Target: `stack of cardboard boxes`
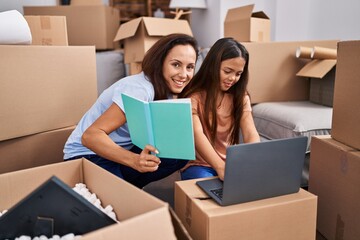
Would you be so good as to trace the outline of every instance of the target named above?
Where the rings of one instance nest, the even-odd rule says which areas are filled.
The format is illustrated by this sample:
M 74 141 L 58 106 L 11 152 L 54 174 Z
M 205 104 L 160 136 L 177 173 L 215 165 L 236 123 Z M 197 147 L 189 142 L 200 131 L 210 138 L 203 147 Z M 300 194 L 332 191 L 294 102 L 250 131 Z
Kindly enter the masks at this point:
M 66 23 L 65 17 L 42 16 L 28 16 L 27 20 L 33 37 L 33 45 L 0 45 L 0 59 L 2 86 L 0 90 L 0 109 L 1 113 L 0 124 L 0 160 L 1 164 L 0 173 L 28 168 L 61 161 L 63 160 L 63 147 L 66 140 L 82 116 L 96 99 L 96 78 L 95 49 L 91 46 L 68 46 Z
M 329 240 L 336 239 L 360 239 L 360 222 L 359 218 L 360 212 L 360 190 L 359 186 L 360 176 L 360 107 L 359 103 L 360 84 L 359 80 L 360 72 L 360 62 L 358 57 L 360 53 L 360 41 L 344 41 L 338 43 L 337 56 L 337 65 L 335 77 L 335 85 L 334 96 L 332 129 L 331 136 L 313 137 L 311 145 L 311 154 L 309 182 L 309 191 L 317 195 L 319 199 L 318 207 L 317 230 Z
M 119 9 L 104 5 L 101 0 L 93 0 L 89 1 L 79 0 L 72 0 L 71 5 L 53 6 L 24 6 L 24 11 L 25 15 L 30 17 L 31 15 L 44 17 L 49 16 L 62 16 L 66 17 L 67 32 L 68 40 L 70 46 L 95 46 L 96 52 L 97 81 L 98 89 L 98 94 L 101 94 L 105 89 L 125 75 L 125 64 L 123 64 L 123 54 L 117 43 L 113 41 L 120 24 Z M 44 26 L 44 22 L 42 22 L 42 27 Z

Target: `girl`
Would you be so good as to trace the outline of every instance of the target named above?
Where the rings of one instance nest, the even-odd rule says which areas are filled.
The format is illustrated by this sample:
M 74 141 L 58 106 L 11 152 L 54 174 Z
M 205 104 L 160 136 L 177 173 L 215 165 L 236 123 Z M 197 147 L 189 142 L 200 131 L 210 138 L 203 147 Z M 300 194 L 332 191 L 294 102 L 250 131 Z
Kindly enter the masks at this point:
M 226 146 L 240 143 L 240 132 L 244 143 L 259 142 L 260 138 L 255 127 L 252 115 L 250 99 L 247 91 L 249 54 L 244 46 L 231 38 L 221 38 L 211 48 L 203 62 L 199 70 L 194 77 L 192 82 L 185 88 L 181 95 L 183 97 L 190 97 L 192 101 L 193 120 L 196 151 L 196 161 L 190 161 L 186 167 L 182 169 L 181 176 L 183 180 L 213 176 L 218 176 L 223 181 L 225 168 L 226 152 Z
M 128 131 L 121 93 L 146 101 L 174 98 L 180 93 L 193 77 L 198 54 L 197 42 L 194 38 L 184 34 L 171 34 L 160 39 L 147 51 L 142 63 L 142 73 L 126 77 L 118 81 L 103 92 L 95 103 L 83 117 L 66 142 L 64 149 L 64 160 L 70 160 L 84 157 L 119 177 L 131 183 L 140 188 L 153 181 L 158 180 L 167 176 L 183 167 L 187 161 L 170 159 L 161 159 L 150 153 L 158 151 L 152 146 L 148 145 L 142 150 L 133 145 Z

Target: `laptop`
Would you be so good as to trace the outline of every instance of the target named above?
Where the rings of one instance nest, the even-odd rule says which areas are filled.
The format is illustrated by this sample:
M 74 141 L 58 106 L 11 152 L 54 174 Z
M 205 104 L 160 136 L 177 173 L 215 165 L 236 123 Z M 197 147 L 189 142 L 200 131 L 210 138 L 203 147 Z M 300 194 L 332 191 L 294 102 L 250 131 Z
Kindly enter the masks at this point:
M 52 237 L 56 235 L 62 236 L 71 233 L 77 235 L 81 235 L 112 224 L 117 222 L 111 218 L 106 214 L 55 176 L 53 176 L 19 202 L 0 217 L 0 239 L 14 239 L 22 235 L 26 235 L 33 238 L 37 236 L 44 235 L 48 237 Z
M 307 137 L 302 136 L 293 138 L 279 139 L 255 143 L 241 144 L 229 146 L 226 151 L 226 160 L 224 182 L 217 178 L 197 181 L 196 184 L 220 205 L 224 206 L 268 198 L 299 192 L 300 187 L 307 143 Z

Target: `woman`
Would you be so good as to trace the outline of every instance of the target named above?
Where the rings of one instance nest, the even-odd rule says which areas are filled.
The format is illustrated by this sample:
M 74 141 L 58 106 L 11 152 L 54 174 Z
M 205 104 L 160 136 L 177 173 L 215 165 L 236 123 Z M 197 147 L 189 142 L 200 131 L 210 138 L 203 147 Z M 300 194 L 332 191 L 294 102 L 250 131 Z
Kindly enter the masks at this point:
M 247 91 L 249 54 L 244 46 L 231 38 L 221 38 L 210 49 L 199 70 L 194 77 L 192 82 L 188 85 L 181 94 L 182 97 L 190 97 L 192 104 L 194 132 L 196 153 L 196 160 L 189 162 L 187 166 L 183 169 L 181 175 L 183 180 L 197 178 L 217 176 L 223 181 L 225 168 L 226 152 L 227 146 L 239 143 L 241 133 L 244 143 L 259 142 L 260 138 L 255 127 L 252 115 L 250 99 Z
M 121 97 L 121 93 L 146 101 L 174 98 L 180 93 L 193 77 L 198 54 L 197 42 L 194 38 L 184 34 L 172 34 L 159 39 L 147 52 L 142 63 L 142 73 L 126 77 L 116 82 L 102 93 L 87 113 L 83 116 L 78 125 L 66 142 L 64 149 L 64 160 L 70 160 L 84 157 L 119 177 L 141 188 L 147 184 L 165 177 L 183 167 L 187 161 L 170 159 L 160 159 L 154 155 L 158 150 L 148 144 L 144 149 L 140 149 L 133 145 L 126 122 L 126 115 Z

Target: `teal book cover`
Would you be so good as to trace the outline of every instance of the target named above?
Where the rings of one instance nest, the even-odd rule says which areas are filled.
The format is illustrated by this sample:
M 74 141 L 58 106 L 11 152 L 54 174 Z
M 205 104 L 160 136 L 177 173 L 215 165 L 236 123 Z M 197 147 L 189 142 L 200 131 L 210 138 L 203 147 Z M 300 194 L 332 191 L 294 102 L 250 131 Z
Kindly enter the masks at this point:
M 176 99 L 160 100 L 148 102 L 140 100 L 124 94 L 122 94 L 123 103 L 131 138 L 135 145 L 143 149 L 146 144 L 150 144 L 157 148 L 159 152 L 158 157 L 171 158 L 189 160 L 195 160 L 195 149 L 193 129 L 191 102 L 189 98 L 181 99 Z

